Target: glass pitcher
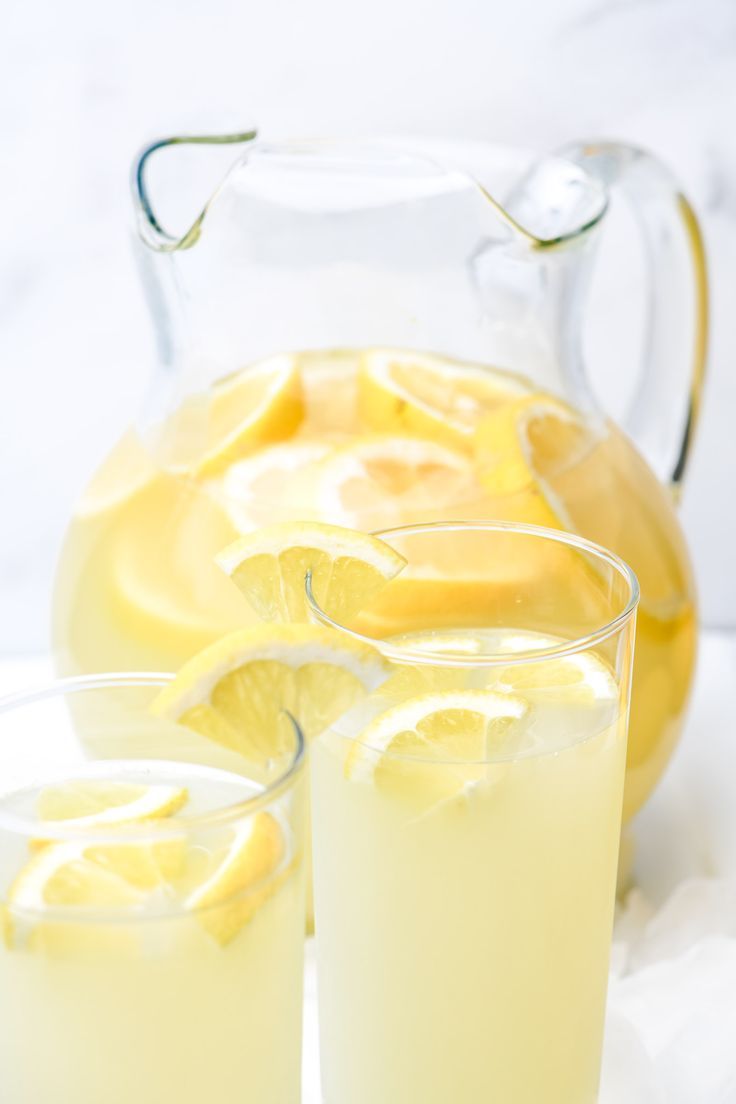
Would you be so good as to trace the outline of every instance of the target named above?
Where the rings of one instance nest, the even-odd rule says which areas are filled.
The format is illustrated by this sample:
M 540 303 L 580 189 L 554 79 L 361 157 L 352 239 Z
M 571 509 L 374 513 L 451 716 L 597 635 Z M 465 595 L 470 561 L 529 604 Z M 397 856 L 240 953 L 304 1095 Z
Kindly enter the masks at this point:
M 60 561 L 55 606 L 55 643 L 63 673 L 118 669 L 171 670 L 219 635 L 253 620 L 253 613 L 212 558 L 239 534 L 272 521 L 311 517 L 368 530 L 421 521 L 483 518 L 522 520 L 573 531 L 609 547 L 631 563 L 640 578 L 641 594 L 626 790 L 626 817 L 641 806 L 665 767 L 682 724 L 696 651 L 696 611 L 692 571 L 672 502 L 684 472 L 697 416 L 704 369 L 707 303 L 703 250 L 695 216 L 664 168 L 644 152 L 613 144 L 575 146 L 549 159 L 490 146 L 412 141 L 268 144 L 251 134 L 164 139 L 144 149 L 133 171 L 140 260 L 158 337 L 160 364 L 141 419 L 116 445 L 78 504 Z M 651 463 L 601 411 L 588 381 L 581 351 L 586 288 L 612 190 L 619 188 L 631 201 L 644 237 L 651 279 L 645 361 L 628 428 Z M 184 146 L 243 144 L 241 155 L 182 234 L 173 233 L 150 196 L 151 155 L 165 149 L 171 167 Z

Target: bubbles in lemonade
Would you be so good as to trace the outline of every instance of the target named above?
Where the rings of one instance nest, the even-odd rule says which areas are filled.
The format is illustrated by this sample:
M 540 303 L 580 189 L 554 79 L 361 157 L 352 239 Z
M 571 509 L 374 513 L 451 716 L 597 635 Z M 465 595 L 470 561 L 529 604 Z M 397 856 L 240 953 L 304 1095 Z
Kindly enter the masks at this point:
M 173 1100 L 187 1104 L 209 1099 L 235 1104 L 250 1096 L 267 1104 L 297 1104 L 300 1094 L 302 872 L 290 835 L 288 815 L 272 802 L 236 819 L 187 822 L 258 795 L 257 789 L 245 778 L 217 769 L 174 763 L 109 761 L 88 766 L 3 797 L 0 803 L 0 882 L 3 906 L 3 939 L 0 943 L 0 1014 L 4 1104 L 91 1104 Z M 25 838 L 15 830 L 20 818 L 30 828 Z M 142 822 L 148 815 L 155 833 Z
M 215 565 L 213 556 L 240 533 L 280 519 L 316 518 L 365 530 L 419 521 L 486 518 L 526 521 L 575 531 L 614 550 L 633 565 L 641 584 L 626 792 L 626 816 L 641 806 L 664 768 L 682 724 L 695 652 L 694 588 L 684 541 L 669 497 L 630 443 L 608 423 L 590 424 L 559 400 L 540 392 L 521 376 L 412 352 L 369 350 L 302 353 L 272 358 L 273 369 L 247 369 L 185 404 L 144 440 L 131 431 L 115 447 L 78 505 L 60 562 L 55 605 L 55 639 L 60 668 L 66 673 L 116 669 L 173 669 L 214 638 L 255 619 L 247 603 Z M 255 371 L 257 382 L 249 399 L 248 375 Z

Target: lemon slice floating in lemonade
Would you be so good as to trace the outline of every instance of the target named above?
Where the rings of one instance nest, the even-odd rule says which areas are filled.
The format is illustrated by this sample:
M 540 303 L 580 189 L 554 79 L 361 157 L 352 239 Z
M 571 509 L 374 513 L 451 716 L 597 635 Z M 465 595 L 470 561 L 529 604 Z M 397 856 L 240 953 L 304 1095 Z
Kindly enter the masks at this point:
M 552 698 L 559 704 L 588 705 L 614 703 L 618 700 L 618 689 L 612 672 L 605 662 L 593 652 L 581 652 L 548 660 L 543 663 L 519 664 L 493 669 L 492 685 L 497 688 L 522 693 L 531 700 L 541 702 Z M 521 650 L 529 647 L 529 635 L 521 634 L 504 638 L 505 648 L 509 651 Z M 535 647 L 555 647 L 562 642 L 553 638 L 546 639 L 536 636 Z M 513 647 L 514 641 L 519 643 L 518 649 Z
M 358 403 L 360 414 L 367 424 L 386 431 L 419 435 L 464 450 L 472 450 L 474 429 L 480 417 L 497 406 L 529 391 L 529 383 L 516 375 L 481 365 L 447 360 L 439 356 L 400 350 L 376 349 L 363 354 L 358 373 Z
M 328 454 L 332 446 L 324 441 L 297 439 L 269 446 L 231 464 L 225 471 L 220 482 L 212 482 L 213 495 L 220 501 L 238 532 L 248 532 L 280 515 L 286 518 L 309 510 L 310 491 L 316 464 Z
M 458 633 L 403 635 L 394 643 L 426 658 L 424 664 L 399 664 L 392 679 L 381 688 L 381 698 L 386 708 L 358 734 L 346 758 L 346 775 L 353 780 L 369 783 L 402 798 L 419 799 L 425 807 L 472 790 L 477 784 L 497 776 L 503 762 L 533 754 L 554 753 L 572 742 L 609 727 L 617 715 L 619 695 L 613 674 L 604 659 L 590 651 L 530 663 L 462 666 L 462 660 L 517 651 L 531 652 L 559 646 L 562 641 L 533 633 L 466 630 Z M 431 656 L 437 656 L 437 666 L 431 664 Z M 461 662 L 452 667 L 453 655 Z
M 146 785 L 106 779 L 74 779 L 44 787 L 38 797 L 39 835 L 30 841 L 31 856 L 8 890 L 4 929 L 7 944 L 11 946 L 20 942 L 27 930 L 29 945 L 42 944 L 48 951 L 84 944 L 85 930 L 66 924 L 61 926 L 33 921 L 29 928 L 27 916 L 51 910 L 124 910 L 144 907 L 150 893 L 179 874 L 186 854 L 183 839 L 169 838 L 156 842 L 111 841 L 86 843 L 83 838 L 55 842 L 42 838 L 47 832 L 95 830 L 107 836 L 111 831 L 173 816 L 188 802 L 187 788 L 169 784 Z
M 258 812 L 231 834 L 231 839 L 210 862 L 210 868 L 207 874 L 187 897 L 185 906 L 198 912 L 200 922 L 220 945 L 226 945 L 255 914 L 268 898 L 272 896 L 290 873 L 289 865 L 283 866 L 286 855 L 286 842 L 284 832 L 277 819 L 267 812 Z M 243 889 L 249 887 L 252 891 L 243 897 Z
M 284 831 L 270 813 L 256 812 L 236 828 L 222 828 L 203 868 L 203 847 L 188 844 L 184 832 L 177 839 L 173 817 L 171 838 L 155 842 L 140 842 L 127 839 L 86 842 L 82 839 L 50 843 L 35 852 L 18 875 L 8 891 L 5 924 L 6 941 L 12 946 L 23 942 L 52 952 L 98 943 L 101 931 L 88 932 L 77 921 L 112 910 L 120 917 L 145 911 L 155 894 L 159 916 L 164 900 L 171 907 L 194 913 L 199 923 L 221 946 L 229 943 L 280 884 L 279 870 L 285 855 Z M 105 945 L 124 950 L 128 936 L 117 937 L 113 930 Z M 50 914 L 63 925 L 39 918 Z
M 526 520 L 559 528 L 574 529 L 562 501 L 553 488 L 555 476 L 579 461 L 592 446 L 591 432 L 569 406 L 549 396 L 529 395 L 497 408 L 480 420 L 475 431 L 475 455 L 481 483 L 494 497 L 525 495 Z
M 405 559 L 386 543 L 366 534 L 317 521 L 277 524 L 240 538 L 217 556 L 216 561 L 239 588 L 262 620 L 296 622 L 308 620 L 305 580 L 309 573 L 313 595 L 324 612 L 338 620 L 348 619 L 372 601 L 384 586 L 402 570 L 406 563 Z
M 473 465 L 465 454 L 434 441 L 418 437 L 379 434 L 374 436 L 357 437 L 350 444 L 336 449 L 315 469 L 314 506 L 319 516 L 328 517 L 336 523 L 364 530 L 404 523 L 413 518 L 422 520 L 445 513 L 457 515 L 468 504 L 477 504 L 483 492 L 477 482 Z
M 200 477 L 217 475 L 235 461 L 260 447 L 289 437 L 297 428 L 303 416 L 303 406 L 299 368 L 296 357 L 282 354 L 250 366 L 217 382 L 208 395 L 196 395 L 184 402 L 170 420 L 161 441 L 161 457 L 167 467 L 189 471 Z
M 467 791 L 468 787 L 487 776 L 488 762 L 494 755 L 507 754 L 523 737 L 528 706 L 522 697 L 471 689 L 434 692 L 411 698 L 386 710 L 366 727 L 352 746 L 346 761 L 346 775 L 353 781 L 369 782 L 388 792 L 407 798 L 416 797 L 424 804 L 432 805 Z
M 186 803 L 188 796 L 186 788 L 167 784 L 144 785 L 105 779 L 80 779 L 47 786 L 40 792 L 37 805 L 38 814 L 48 830 L 51 825 L 66 828 L 98 828 L 113 824 L 137 823 L 174 814 Z

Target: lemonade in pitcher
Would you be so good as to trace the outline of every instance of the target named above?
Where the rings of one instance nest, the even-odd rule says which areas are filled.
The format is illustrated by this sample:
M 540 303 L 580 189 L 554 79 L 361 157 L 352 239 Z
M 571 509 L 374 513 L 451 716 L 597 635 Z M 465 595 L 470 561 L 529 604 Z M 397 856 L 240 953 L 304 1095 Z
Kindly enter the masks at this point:
M 695 648 L 695 613 L 691 575 L 683 539 L 666 493 L 625 437 L 608 423 L 598 430 L 559 399 L 540 392 L 522 376 L 408 351 L 372 349 L 276 356 L 223 381 L 159 427 L 154 452 L 132 431 L 118 444 L 83 496 L 71 525 L 60 568 L 56 610 L 56 644 L 65 673 L 145 665 L 158 670 L 172 669 L 216 638 L 255 619 L 251 609 L 215 562 L 215 555 L 236 536 L 277 520 L 311 518 L 368 530 L 421 521 L 490 518 L 529 522 L 578 532 L 618 552 L 635 567 L 642 587 L 627 775 L 627 811 L 640 807 L 663 768 L 679 730 Z
M 695 218 L 674 181 L 655 158 L 626 146 L 586 144 L 552 158 L 477 144 L 419 142 L 267 144 L 251 134 L 155 141 L 139 157 L 133 173 L 141 264 L 158 337 L 158 372 L 138 421 L 111 452 L 76 506 L 59 567 L 55 606 L 55 643 L 59 667 L 66 673 L 127 668 L 171 670 L 219 635 L 253 621 L 251 610 L 213 558 L 238 535 L 279 520 L 321 520 L 365 531 L 430 520 L 504 519 L 562 528 L 602 543 L 632 563 L 642 590 L 627 771 L 626 816 L 641 806 L 665 766 L 681 727 L 693 667 L 696 617 L 690 564 L 672 503 L 692 442 L 703 368 L 706 305 L 703 260 Z M 596 244 L 605 227 L 610 198 L 618 192 L 634 205 L 650 256 L 649 339 L 629 427 L 647 460 L 602 413 L 588 381 L 582 350 L 582 309 Z M 185 232 L 174 232 L 154 193 L 149 168 L 170 161 L 175 192 L 186 184 L 180 156 L 212 156 L 208 144 L 242 143 L 243 151 Z M 520 565 L 509 563 L 509 580 L 525 586 Z

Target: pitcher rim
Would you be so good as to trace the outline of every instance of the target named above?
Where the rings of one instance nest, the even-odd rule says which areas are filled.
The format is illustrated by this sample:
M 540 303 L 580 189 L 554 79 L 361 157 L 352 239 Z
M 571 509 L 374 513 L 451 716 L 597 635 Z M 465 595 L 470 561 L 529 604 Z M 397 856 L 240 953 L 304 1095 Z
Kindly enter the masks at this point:
M 382 149 L 395 155 L 403 152 L 436 164 L 447 171 L 456 168 L 467 176 L 502 221 L 534 250 L 547 251 L 567 246 L 584 238 L 600 223 L 608 210 L 609 202 L 606 189 L 582 167 L 564 156 L 553 152 L 538 154 L 528 147 L 480 139 L 417 135 L 366 134 L 357 136 L 295 137 L 279 140 L 262 139 L 255 128 L 226 134 L 182 134 L 153 139 L 142 147 L 134 159 L 131 170 L 131 188 L 139 235 L 145 244 L 155 252 L 172 253 L 191 248 L 198 240 L 209 209 L 230 177 L 241 165 L 251 151 L 299 151 L 366 147 L 377 153 Z M 528 155 L 541 163 L 546 161 L 569 165 L 598 192 L 598 203 L 590 217 L 568 231 L 555 236 L 545 237 L 536 234 L 513 217 L 503 204 L 493 196 L 473 172 L 443 161 L 438 152 L 451 149 L 481 151 L 502 150 L 509 154 Z M 178 236 L 167 231 L 156 215 L 146 186 L 146 169 L 153 154 L 176 145 L 227 145 L 241 145 L 247 148 L 222 175 L 188 230 Z

